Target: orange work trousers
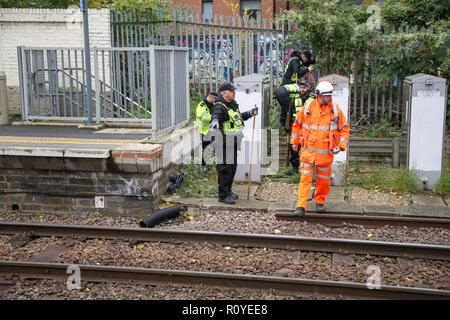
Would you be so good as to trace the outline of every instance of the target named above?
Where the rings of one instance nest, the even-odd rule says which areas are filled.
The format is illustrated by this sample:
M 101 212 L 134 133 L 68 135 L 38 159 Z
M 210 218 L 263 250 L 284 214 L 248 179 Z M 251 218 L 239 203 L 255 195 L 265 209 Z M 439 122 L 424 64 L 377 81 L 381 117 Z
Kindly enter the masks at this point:
M 325 200 L 329 193 L 332 173 L 331 164 L 323 166 L 317 166 L 312 163 L 301 163 L 300 168 L 301 177 L 300 182 L 298 188 L 298 192 L 297 207 L 302 207 L 306 209 L 307 204 L 307 200 L 310 194 L 311 184 L 312 184 L 314 172 L 316 173 L 316 187 L 315 194 L 314 198 L 317 204 L 324 204 Z

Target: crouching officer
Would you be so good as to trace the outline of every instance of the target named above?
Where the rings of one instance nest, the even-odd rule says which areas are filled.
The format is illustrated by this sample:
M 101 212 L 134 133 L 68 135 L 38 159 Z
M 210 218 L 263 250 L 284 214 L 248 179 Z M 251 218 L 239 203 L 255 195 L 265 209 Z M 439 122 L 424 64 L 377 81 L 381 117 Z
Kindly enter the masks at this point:
M 334 159 L 334 155 L 346 149 L 349 139 L 349 127 L 346 117 L 337 104 L 332 101 L 333 87 L 329 82 L 324 81 L 318 84 L 316 90 L 316 99 L 306 103 L 302 110 L 298 113 L 293 125 L 290 143 L 296 152 L 301 144 L 301 178 L 298 189 L 298 196 L 296 209 L 293 215 L 300 216 L 304 216 L 314 173 L 315 171 L 317 180 L 315 194 L 316 208 L 318 212 L 325 212 L 325 200 L 329 193 L 332 173 L 331 166 Z
M 237 167 L 237 152 L 240 146 L 243 136 L 244 121 L 258 114 L 258 108 L 254 108 L 249 111 L 240 113 L 238 105 L 235 100 L 235 88 L 230 82 L 225 82 L 219 88 L 220 95 L 215 104 L 210 128 L 216 130 L 220 130 L 221 139 L 215 138 L 214 142 L 216 151 L 219 192 L 219 201 L 229 204 L 234 204 L 239 195 L 233 193 L 231 189 Z
M 210 129 L 211 117 L 216 99 L 219 97 L 217 93 L 212 90 L 198 105 L 196 109 L 196 120 L 195 122 L 198 127 L 201 134 L 202 140 L 202 156 L 206 147 L 211 143 L 210 139 L 204 139 Z M 202 164 L 205 164 L 203 155 L 202 157 Z

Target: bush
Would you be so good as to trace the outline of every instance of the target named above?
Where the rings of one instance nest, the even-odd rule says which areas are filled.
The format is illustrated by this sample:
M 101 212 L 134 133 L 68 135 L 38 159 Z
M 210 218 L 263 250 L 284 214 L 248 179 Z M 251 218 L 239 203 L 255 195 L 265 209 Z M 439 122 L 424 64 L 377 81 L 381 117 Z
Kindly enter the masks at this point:
M 398 169 L 395 169 L 389 166 L 370 166 L 371 172 L 367 173 L 362 173 L 360 169 L 354 166 L 350 166 L 349 168 L 351 172 L 347 180 L 348 184 L 358 186 L 367 189 L 372 189 L 376 191 L 410 193 L 415 194 L 418 190 L 419 184 L 419 180 L 416 173 L 407 169 L 405 166 Z

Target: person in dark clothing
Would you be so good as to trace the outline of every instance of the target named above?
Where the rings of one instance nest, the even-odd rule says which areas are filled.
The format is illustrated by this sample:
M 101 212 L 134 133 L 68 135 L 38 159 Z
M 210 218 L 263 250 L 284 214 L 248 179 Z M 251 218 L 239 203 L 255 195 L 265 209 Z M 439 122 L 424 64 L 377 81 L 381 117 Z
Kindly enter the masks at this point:
M 301 111 L 304 106 L 309 102 L 313 101 L 315 98 L 315 94 L 310 91 L 310 85 L 308 80 L 302 80 L 298 86 L 299 88 L 299 91 L 296 96 L 292 101 L 289 109 L 290 115 L 290 123 L 287 129 L 289 137 L 292 130 L 292 126 L 294 122 L 297 117 L 297 113 Z M 288 175 L 292 175 L 297 172 L 298 174 L 300 162 L 299 160 L 300 154 L 300 150 L 294 151 L 291 145 L 289 145 L 290 151 L 290 161 L 292 168 L 285 173 Z M 296 86 L 298 85 L 288 85 L 291 86 Z
M 291 57 L 286 66 L 285 71 L 282 82 L 282 85 L 290 84 L 294 84 L 300 81 L 302 77 L 310 71 L 314 70 L 313 64 L 317 63 L 316 62 L 314 57 L 307 49 L 302 51 L 295 51 L 291 53 L 290 57 Z
M 216 101 L 211 119 L 210 131 L 219 130 L 219 133 L 214 136 L 214 142 L 216 151 L 219 192 L 219 201 L 230 204 L 234 204 L 239 195 L 233 193 L 231 189 L 237 167 L 237 154 L 243 135 L 244 121 L 258 114 L 258 108 L 254 108 L 249 111 L 243 112 L 239 112 L 239 107 L 235 100 L 235 88 L 231 83 L 227 82 L 218 87 L 220 96 Z

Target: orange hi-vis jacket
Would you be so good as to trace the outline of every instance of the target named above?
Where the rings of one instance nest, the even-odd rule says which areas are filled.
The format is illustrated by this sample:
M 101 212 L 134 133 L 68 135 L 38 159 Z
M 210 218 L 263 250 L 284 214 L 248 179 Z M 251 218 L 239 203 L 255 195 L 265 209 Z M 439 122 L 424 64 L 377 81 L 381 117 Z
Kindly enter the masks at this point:
M 317 96 L 316 99 L 307 103 L 298 113 L 293 125 L 290 144 L 295 145 L 301 144 L 301 156 L 300 161 L 303 163 L 313 163 L 317 165 L 331 165 L 333 161 L 334 157 L 331 151 L 334 147 L 339 146 L 342 151 L 346 149 L 349 139 L 349 127 L 346 117 L 338 105 L 333 102 L 325 106 L 320 106 Z

